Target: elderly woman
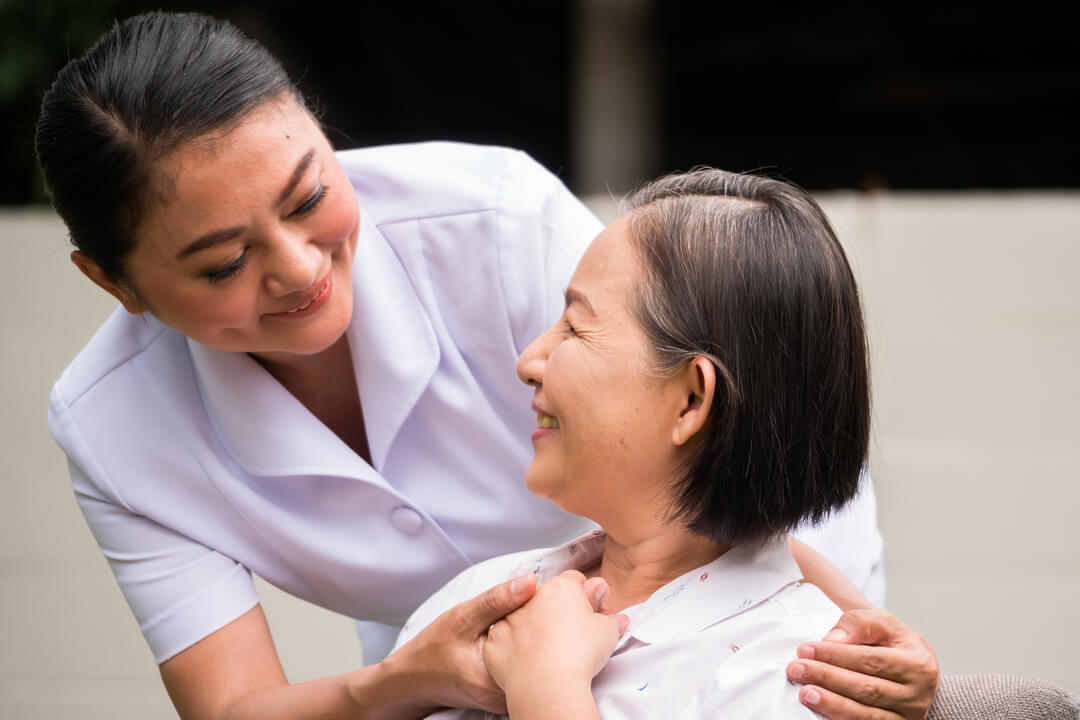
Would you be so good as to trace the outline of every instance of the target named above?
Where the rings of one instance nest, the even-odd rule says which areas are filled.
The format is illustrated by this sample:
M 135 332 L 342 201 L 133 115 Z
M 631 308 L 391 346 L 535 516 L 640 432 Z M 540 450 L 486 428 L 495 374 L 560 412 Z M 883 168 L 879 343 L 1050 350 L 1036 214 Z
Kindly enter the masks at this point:
M 653 182 L 631 198 L 628 213 L 600 234 L 586 252 L 569 285 L 559 322 L 525 350 L 518 362 L 518 377 L 534 388 L 535 456 L 525 478 L 531 492 L 602 526 L 561 546 L 498 557 L 467 570 L 420 607 L 399 639 L 405 643 L 450 606 L 493 584 L 527 573 L 518 583 L 542 582 L 535 599 L 492 627 L 483 654 L 514 718 L 652 717 L 721 718 L 808 716 L 821 694 L 788 684 L 785 669 L 799 646 L 823 635 L 842 613 L 818 588 L 803 582 L 784 535 L 805 522 L 819 522 L 855 496 L 867 449 L 870 413 L 867 353 L 857 288 L 843 251 L 823 213 L 807 193 L 780 181 L 708 169 Z

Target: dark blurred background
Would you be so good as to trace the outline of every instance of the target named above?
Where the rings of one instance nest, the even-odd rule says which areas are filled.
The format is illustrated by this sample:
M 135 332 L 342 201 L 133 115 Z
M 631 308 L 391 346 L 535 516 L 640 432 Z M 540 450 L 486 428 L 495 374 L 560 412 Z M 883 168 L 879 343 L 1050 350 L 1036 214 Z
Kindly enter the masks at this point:
M 767 168 L 812 189 L 1080 188 L 1080 54 L 1076 50 L 1080 3 L 952 4 L 921 8 L 901 3 L 833 6 L 643 0 L 536 0 L 459 3 L 270 1 L 257 4 L 210 2 L 153 3 L 142 0 L 0 0 L 0 101 L 4 126 L 0 205 L 45 201 L 32 153 L 33 126 L 42 93 L 68 58 L 78 56 L 117 19 L 151 9 L 196 10 L 227 18 L 275 52 L 321 110 L 331 139 L 340 147 L 440 138 L 523 147 L 581 193 L 621 191 L 655 174 L 706 164 L 737 170 Z

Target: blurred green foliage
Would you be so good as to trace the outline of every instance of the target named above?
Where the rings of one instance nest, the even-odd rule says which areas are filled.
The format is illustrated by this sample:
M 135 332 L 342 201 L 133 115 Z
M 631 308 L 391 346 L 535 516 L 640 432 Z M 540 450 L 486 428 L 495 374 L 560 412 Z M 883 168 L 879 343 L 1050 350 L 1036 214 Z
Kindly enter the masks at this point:
M 42 96 L 59 70 L 72 58 L 80 56 L 118 19 L 159 7 L 162 3 L 153 3 L 146 0 L 0 0 L 0 116 L 4 119 L 1 151 L 6 171 L 0 174 L 0 206 L 46 202 L 44 191 L 33 153 L 34 128 Z

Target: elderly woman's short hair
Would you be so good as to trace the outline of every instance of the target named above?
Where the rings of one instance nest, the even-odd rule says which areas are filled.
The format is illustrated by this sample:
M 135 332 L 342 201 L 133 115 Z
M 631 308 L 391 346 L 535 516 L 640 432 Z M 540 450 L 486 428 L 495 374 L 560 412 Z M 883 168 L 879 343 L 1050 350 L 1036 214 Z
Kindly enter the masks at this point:
M 671 517 L 696 532 L 726 545 L 762 541 L 808 522 L 818 522 L 856 495 L 868 447 L 870 410 L 868 355 L 857 287 L 845 254 L 823 211 L 804 190 L 777 179 L 704 169 L 651 181 L 624 203 L 631 235 L 643 262 L 643 277 L 630 305 L 647 336 L 657 374 L 672 375 L 700 355 L 710 359 L 718 376 L 709 423 L 694 455 L 673 483 Z

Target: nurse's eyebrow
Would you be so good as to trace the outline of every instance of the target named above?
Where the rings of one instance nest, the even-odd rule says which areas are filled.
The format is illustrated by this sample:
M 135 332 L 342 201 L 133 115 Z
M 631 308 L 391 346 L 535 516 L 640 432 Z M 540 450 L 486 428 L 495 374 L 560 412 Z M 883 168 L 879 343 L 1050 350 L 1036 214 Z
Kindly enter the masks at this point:
M 568 288 L 565 292 L 564 298 L 566 307 L 568 307 L 575 302 L 583 305 L 590 314 L 595 315 L 595 311 L 588 299 L 585 295 L 573 288 Z
M 290 177 L 288 182 L 279 196 L 277 201 L 280 205 L 291 195 L 299 183 L 302 177 L 314 158 L 315 153 L 315 149 L 309 149 L 299 162 Z
M 244 232 L 246 228 L 242 227 L 233 227 L 231 228 L 215 231 L 202 236 L 183 248 L 177 255 L 177 260 L 181 260 L 193 254 L 230 240 L 238 236 Z

